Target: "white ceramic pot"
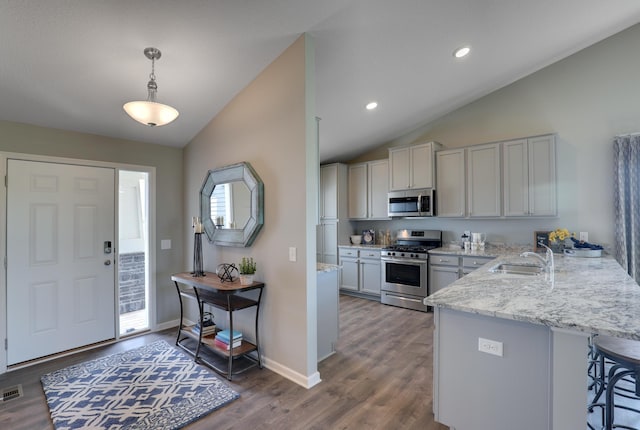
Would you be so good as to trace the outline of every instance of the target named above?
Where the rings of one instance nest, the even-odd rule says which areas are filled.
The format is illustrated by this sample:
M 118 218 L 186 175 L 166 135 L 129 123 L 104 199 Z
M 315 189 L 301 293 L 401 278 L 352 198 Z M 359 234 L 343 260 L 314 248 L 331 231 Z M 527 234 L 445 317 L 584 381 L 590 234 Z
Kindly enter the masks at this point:
M 239 276 L 241 285 L 251 285 L 254 281 L 254 275 L 252 274 L 240 274 Z

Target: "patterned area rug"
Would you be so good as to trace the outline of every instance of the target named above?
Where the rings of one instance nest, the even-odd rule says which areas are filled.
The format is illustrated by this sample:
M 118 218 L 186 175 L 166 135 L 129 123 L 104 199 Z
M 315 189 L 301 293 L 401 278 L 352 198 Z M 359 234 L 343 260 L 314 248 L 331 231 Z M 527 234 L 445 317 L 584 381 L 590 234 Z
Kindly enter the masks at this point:
M 208 370 L 198 365 L 164 341 L 158 341 L 153 344 L 79 364 L 44 375 L 41 379 L 54 425 L 57 430 L 70 429 L 178 429 L 238 398 L 238 394 Z

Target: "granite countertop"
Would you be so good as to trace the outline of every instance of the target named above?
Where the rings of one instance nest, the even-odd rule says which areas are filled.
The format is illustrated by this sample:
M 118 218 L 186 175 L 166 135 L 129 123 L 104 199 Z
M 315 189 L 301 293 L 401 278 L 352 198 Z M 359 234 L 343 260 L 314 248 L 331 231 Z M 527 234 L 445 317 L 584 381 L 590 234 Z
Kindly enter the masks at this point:
M 490 245 L 483 250 L 470 250 L 466 251 L 458 246 L 452 247 L 442 247 L 433 249 L 428 251 L 429 254 L 451 255 L 460 256 L 489 257 L 495 258 L 500 255 L 509 254 L 519 254 L 525 251 L 532 251 L 532 246 L 512 245 L 507 246 L 505 245 L 496 246 Z
M 342 266 L 338 265 L 323 263 L 317 263 L 317 272 L 329 272 L 341 270 Z
M 596 258 L 579 258 L 555 255 L 555 282 L 553 288 L 545 276 L 535 276 L 493 273 L 488 270 L 500 262 L 538 263 L 535 259 L 520 257 L 519 253 L 504 253 L 485 265 L 425 299 L 425 304 L 438 307 L 560 328 L 640 340 L 640 287 L 611 256 Z
M 364 249 L 381 249 L 387 246 L 385 245 L 366 245 L 362 244 L 358 245 L 349 244 L 345 245 L 338 245 L 339 248 L 343 248 Z

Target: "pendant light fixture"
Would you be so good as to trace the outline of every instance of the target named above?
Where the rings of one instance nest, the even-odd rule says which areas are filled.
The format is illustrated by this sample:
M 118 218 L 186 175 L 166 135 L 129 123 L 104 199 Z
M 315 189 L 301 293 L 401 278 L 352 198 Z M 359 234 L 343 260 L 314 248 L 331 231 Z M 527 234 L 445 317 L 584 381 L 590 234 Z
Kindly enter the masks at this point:
M 152 61 L 152 70 L 149 76 L 150 79 L 147 85 L 148 93 L 148 97 L 146 101 L 132 101 L 124 104 L 123 108 L 131 118 L 141 123 L 152 127 L 165 125 L 170 123 L 176 119 L 179 114 L 177 110 L 171 106 L 155 102 L 156 98 L 157 88 L 155 72 L 155 60 L 161 58 L 161 51 L 156 48 L 149 47 L 144 50 L 144 55 Z

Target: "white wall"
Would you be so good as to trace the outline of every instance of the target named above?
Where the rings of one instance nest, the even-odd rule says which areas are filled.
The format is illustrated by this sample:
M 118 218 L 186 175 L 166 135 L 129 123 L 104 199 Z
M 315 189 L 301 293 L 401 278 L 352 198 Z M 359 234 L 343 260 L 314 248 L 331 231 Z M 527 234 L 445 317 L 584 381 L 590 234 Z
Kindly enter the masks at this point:
M 637 55 L 640 44 L 640 25 L 636 25 L 453 112 L 361 157 L 356 161 L 386 157 L 388 146 L 431 140 L 437 141 L 449 148 L 549 133 L 557 133 L 559 218 L 550 220 L 468 221 L 430 220 L 422 223 L 410 222 L 394 223 L 394 229 L 397 225 L 444 229 L 447 237 L 459 237 L 464 229 L 488 231 L 490 240 L 533 244 L 533 230 L 549 230 L 559 227 L 565 227 L 572 231 L 588 231 L 592 242 L 609 244 L 613 243 L 613 169 L 612 140 L 615 135 L 640 131 L 640 108 L 638 101 L 640 94 L 640 55 Z M 358 223 L 359 230 L 364 223 Z
M 212 271 L 221 263 L 238 263 L 243 256 L 252 256 L 257 262 L 256 280 L 266 283 L 260 328 L 263 353 L 267 360 L 267 365 L 304 385 L 316 372 L 315 353 L 315 310 L 309 308 L 308 294 L 315 296 L 315 283 L 307 281 L 307 269 L 310 260 L 315 265 L 315 252 L 307 253 L 307 230 L 316 228 L 308 225 L 307 214 L 316 210 L 305 205 L 307 183 L 314 178 L 313 172 L 307 172 L 307 119 L 312 113 L 307 111 L 306 101 L 309 77 L 305 65 L 309 43 L 303 35 L 228 104 L 185 148 L 184 159 L 185 182 L 184 186 L 185 204 L 183 219 L 190 219 L 199 212 L 198 195 L 207 170 L 244 161 L 249 162 L 264 182 L 265 198 L 264 226 L 251 247 L 247 248 L 218 247 L 208 243 L 203 244 L 204 264 L 205 270 Z M 188 242 L 185 263 L 189 268 L 192 260 L 192 242 L 191 225 L 184 224 L 183 229 Z M 247 333 L 252 333 L 252 311 L 239 315 L 240 321 Z M 297 247 L 297 262 L 288 261 L 288 247 Z M 226 322 L 223 315 L 215 313 L 217 324 Z

